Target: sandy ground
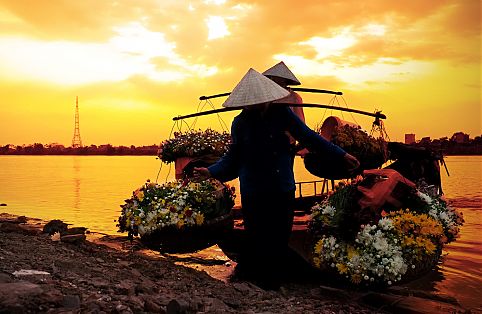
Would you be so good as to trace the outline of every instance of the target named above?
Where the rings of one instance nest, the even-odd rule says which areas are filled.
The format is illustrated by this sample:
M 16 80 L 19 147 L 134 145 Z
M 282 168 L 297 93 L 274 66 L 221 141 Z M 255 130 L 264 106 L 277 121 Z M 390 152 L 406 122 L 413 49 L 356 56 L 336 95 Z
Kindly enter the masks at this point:
M 213 313 L 351 313 L 402 312 L 404 303 L 412 304 L 419 299 L 410 294 L 394 291 L 389 295 L 376 292 L 348 290 L 327 286 L 318 280 L 285 282 L 279 291 L 265 291 L 249 282 L 215 279 L 204 270 L 212 264 L 220 269 L 234 267 L 230 262 L 205 259 L 204 267 L 199 266 L 187 267 L 179 265 L 179 261 L 186 264 L 190 258 L 160 254 L 146 249 L 138 242 L 130 242 L 124 237 L 103 237 L 95 233 L 87 234 L 87 241 L 80 236 L 59 238 L 59 233 L 52 236 L 41 232 L 46 222 L 36 219 L 0 214 L 0 313 Z M 423 305 L 418 313 L 429 313 L 433 310 L 459 312 L 464 311 L 447 301 L 421 299 Z

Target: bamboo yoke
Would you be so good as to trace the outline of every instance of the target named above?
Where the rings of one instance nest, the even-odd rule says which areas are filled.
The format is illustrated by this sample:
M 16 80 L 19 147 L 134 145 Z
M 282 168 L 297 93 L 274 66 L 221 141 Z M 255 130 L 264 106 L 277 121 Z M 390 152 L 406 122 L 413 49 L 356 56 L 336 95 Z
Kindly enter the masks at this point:
M 277 105 L 284 105 L 294 107 L 305 107 L 316 108 L 329 109 L 350 112 L 374 117 L 378 119 L 386 119 L 386 116 L 379 111 L 376 111 L 375 113 L 354 109 L 330 105 L 317 104 L 305 103 L 301 104 L 281 103 L 277 103 Z M 237 110 L 241 110 L 242 108 L 237 107 L 233 108 L 224 108 L 209 110 L 181 116 L 174 117 L 172 121 L 175 121 L 195 117 L 217 113 Z M 291 90 L 296 91 L 314 93 L 319 93 L 339 95 L 343 95 L 343 93 L 341 92 L 326 90 L 307 88 L 291 88 Z M 214 98 L 222 97 L 230 95 L 229 91 L 228 93 L 224 93 L 207 96 L 200 96 L 199 99 L 202 100 L 206 100 Z

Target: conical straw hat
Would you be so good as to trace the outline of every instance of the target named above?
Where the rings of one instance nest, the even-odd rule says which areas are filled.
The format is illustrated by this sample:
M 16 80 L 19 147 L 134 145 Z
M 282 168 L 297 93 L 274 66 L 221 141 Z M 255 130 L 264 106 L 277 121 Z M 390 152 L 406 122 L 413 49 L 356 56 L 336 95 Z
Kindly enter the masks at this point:
M 288 85 L 301 85 L 300 81 L 295 77 L 295 76 L 284 63 L 283 61 L 282 61 L 270 68 L 264 72 L 263 71 L 263 75 L 268 76 L 278 77 L 286 79 L 288 82 L 287 86 Z
M 222 106 L 225 107 L 241 107 L 265 103 L 283 98 L 289 95 L 289 92 L 277 84 L 260 73 L 251 68 L 250 69 L 236 86 Z

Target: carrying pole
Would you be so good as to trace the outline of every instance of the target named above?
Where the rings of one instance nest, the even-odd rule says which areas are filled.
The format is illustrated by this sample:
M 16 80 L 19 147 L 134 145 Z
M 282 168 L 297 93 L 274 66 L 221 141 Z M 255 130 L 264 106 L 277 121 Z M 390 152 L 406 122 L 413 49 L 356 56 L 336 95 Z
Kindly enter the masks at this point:
M 307 103 L 303 104 L 279 103 L 275 103 L 276 106 L 281 105 L 293 107 L 305 107 L 316 108 L 329 109 L 348 112 L 351 112 L 363 115 L 374 117 L 381 119 L 386 119 L 385 115 L 378 111 L 374 113 L 370 112 L 363 111 L 355 109 L 339 107 L 330 105 L 315 104 L 311 104 Z M 211 110 L 190 114 L 183 116 L 178 116 L 173 118 L 173 121 L 175 121 L 195 117 L 207 115 L 216 113 L 232 111 L 237 110 L 242 110 L 244 107 L 235 107 L 233 108 L 223 108 Z
M 290 88 L 291 90 L 296 91 L 314 93 L 332 94 L 337 95 L 343 95 L 343 93 L 338 91 L 334 91 L 318 89 L 309 88 L 305 88 L 293 87 L 295 88 Z M 200 95 L 199 100 L 204 100 L 221 97 L 228 96 L 230 95 L 230 92 L 226 92 L 228 93 L 224 93 L 207 96 L 201 96 Z

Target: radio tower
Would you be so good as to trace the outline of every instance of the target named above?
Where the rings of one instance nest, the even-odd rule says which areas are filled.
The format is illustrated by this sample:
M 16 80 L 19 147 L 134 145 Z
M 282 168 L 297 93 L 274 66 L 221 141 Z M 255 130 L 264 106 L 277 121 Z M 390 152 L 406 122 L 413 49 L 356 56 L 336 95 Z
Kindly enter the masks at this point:
M 76 103 L 75 118 L 75 122 L 74 135 L 72 141 L 72 146 L 73 148 L 77 148 L 82 147 L 82 143 L 80 135 L 79 123 L 79 119 L 78 100 L 78 96 L 76 96 Z

